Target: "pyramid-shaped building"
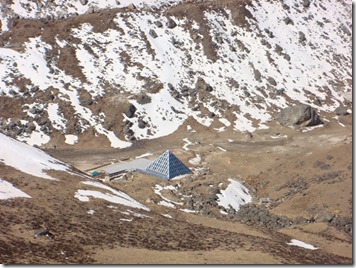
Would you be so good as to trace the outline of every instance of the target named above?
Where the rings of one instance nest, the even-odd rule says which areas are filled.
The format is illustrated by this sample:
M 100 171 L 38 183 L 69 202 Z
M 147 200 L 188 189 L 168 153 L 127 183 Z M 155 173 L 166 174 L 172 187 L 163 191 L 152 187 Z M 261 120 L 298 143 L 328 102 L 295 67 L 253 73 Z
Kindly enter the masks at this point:
M 183 164 L 173 153 L 168 150 L 165 152 L 159 157 L 146 167 L 143 171 L 144 173 L 164 179 L 168 180 L 181 175 L 188 174 L 192 173 L 190 169 Z

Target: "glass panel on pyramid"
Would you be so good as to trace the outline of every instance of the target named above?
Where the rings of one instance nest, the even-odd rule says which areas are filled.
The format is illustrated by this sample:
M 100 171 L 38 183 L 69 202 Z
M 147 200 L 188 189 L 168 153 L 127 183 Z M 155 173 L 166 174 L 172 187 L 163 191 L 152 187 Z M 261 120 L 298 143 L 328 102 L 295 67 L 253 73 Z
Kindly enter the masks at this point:
M 150 165 L 145 168 L 144 172 L 150 175 L 169 180 L 170 179 L 181 175 L 188 174 L 192 173 L 190 169 L 183 164 L 175 155 L 168 150 L 164 153 L 150 164 Z

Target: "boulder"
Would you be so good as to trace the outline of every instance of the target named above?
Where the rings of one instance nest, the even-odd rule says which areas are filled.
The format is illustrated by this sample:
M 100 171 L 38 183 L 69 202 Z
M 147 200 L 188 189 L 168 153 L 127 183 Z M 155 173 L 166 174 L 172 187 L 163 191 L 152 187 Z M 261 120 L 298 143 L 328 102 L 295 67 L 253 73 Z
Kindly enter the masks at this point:
M 176 90 L 175 89 L 174 86 L 170 83 L 167 84 L 169 90 L 172 91 Z
M 36 230 L 34 234 L 37 237 L 41 236 L 45 236 L 49 238 L 53 238 L 55 236 L 52 233 L 45 229 L 38 229 L 40 230 Z
M 142 105 L 143 104 L 147 104 L 151 102 L 151 97 L 147 96 L 149 95 L 143 94 L 139 94 L 137 97 L 137 102 Z
M 94 7 L 90 7 L 87 9 L 87 13 L 90 14 L 94 13 Z
M 203 78 L 198 78 L 197 82 L 196 83 L 195 89 L 199 91 L 202 90 L 208 92 L 212 92 L 213 90 L 213 89 L 208 83 L 207 84 Z
M 310 105 L 304 104 L 298 104 L 300 105 L 295 105 L 284 109 L 276 116 L 276 120 L 282 125 L 287 126 L 313 126 L 321 124 L 323 124 L 323 122 L 319 117 L 317 113 L 312 109 Z
M 343 93 L 344 100 L 344 104 L 347 105 L 353 104 L 352 103 L 352 92 L 345 92 L 347 93 Z
M 306 9 L 307 8 L 310 6 L 310 0 L 303 0 L 303 5 Z
M 142 129 L 146 127 L 146 125 L 147 125 L 145 121 L 144 121 L 140 118 L 138 121 L 138 127 Z
M 157 38 L 158 36 L 156 32 L 152 29 L 151 30 L 150 28 L 149 33 L 153 38 Z
M 167 24 L 166 23 L 167 27 L 171 29 L 176 27 L 177 25 L 175 21 L 173 19 L 169 18 L 168 17 Z
M 331 222 L 333 220 L 334 216 L 333 214 L 326 212 L 320 212 L 315 216 L 314 217 L 315 221 L 318 222 Z
M 188 91 L 188 92 L 190 96 L 194 96 L 198 93 L 197 92 L 196 88 L 190 88 Z
M 285 24 L 290 25 L 288 24 L 293 25 L 294 25 L 294 24 L 291 18 L 287 17 L 284 19 Z
M 48 125 L 50 124 L 50 120 L 47 118 L 42 118 L 39 122 L 38 124 L 41 126 Z
M 306 41 L 306 37 L 304 33 L 300 31 L 299 32 L 299 42 L 305 42 Z
M 36 129 L 36 127 L 34 123 L 32 122 L 31 122 L 27 124 L 26 129 L 27 129 L 26 132 L 29 133 L 30 133 Z
M 88 0 L 80 0 L 80 2 L 82 5 L 86 5 L 88 2 Z
M 270 77 L 269 76 L 267 80 L 270 85 L 275 86 L 277 85 L 277 83 L 274 78 Z
M 129 4 L 127 8 L 130 10 L 135 10 L 136 8 L 136 6 L 132 3 L 130 4 Z
M 215 113 L 213 112 L 209 112 L 208 115 L 209 118 L 214 118 L 215 117 Z
M 136 108 L 133 104 L 129 104 L 129 105 L 125 112 L 125 115 L 130 118 L 134 117 L 134 115 L 137 109 Z
M 88 106 L 89 104 L 89 106 L 93 104 L 93 100 L 90 98 L 85 99 L 81 100 L 81 104 L 85 106 Z
M 339 107 L 335 109 L 335 111 L 336 115 L 340 115 L 344 116 L 349 114 L 346 107 L 342 106 L 339 106 Z
M 162 28 L 163 26 L 163 24 L 159 21 L 155 21 L 154 23 L 158 28 Z

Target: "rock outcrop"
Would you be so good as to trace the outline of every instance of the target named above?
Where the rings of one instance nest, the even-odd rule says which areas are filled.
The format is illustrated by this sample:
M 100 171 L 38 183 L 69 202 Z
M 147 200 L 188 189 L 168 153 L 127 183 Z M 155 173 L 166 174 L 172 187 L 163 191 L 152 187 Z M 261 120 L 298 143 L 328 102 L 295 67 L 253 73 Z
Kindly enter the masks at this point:
M 276 116 L 276 120 L 282 125 L 287 126 L 313 126 L 321 124 L 323 124 L 323 122 L 320 118 L 316 111 L 312 109 L 310 105 L 304 104 L 301 104 L 289 107 L 288 107 L 284 109 Z

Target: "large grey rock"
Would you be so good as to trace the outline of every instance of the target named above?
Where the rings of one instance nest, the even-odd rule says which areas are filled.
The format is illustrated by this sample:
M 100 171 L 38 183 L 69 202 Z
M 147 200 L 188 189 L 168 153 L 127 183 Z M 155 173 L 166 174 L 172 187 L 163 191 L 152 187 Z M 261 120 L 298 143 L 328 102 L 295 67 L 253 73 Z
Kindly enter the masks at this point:
M 163 26 L 163 24 L 159 21 L 155 21 L 154 23 L 158 28 L 162 28 Z
M 196 83 L 195 88 L 197 91 L 201 91 L 212 92 L 213 90 L 212 86 L 205 82 L 206 81 L 202 78 L 198 78 L 197 82 Z
M 126 116 L 130 118 L 134 117 L 134 115 L 137 109 L 136 108 L 133 104 L 130 104 L 126 110 L 125 112 Z
M 340 106 L 335 109 L 335 113 L 338 115 L 344 115 L 342 116 L 347 115 L 349 114 L 346 107 L 342 106 Z
M 303 5 L 306 9 L 307 8 L 310 6 L 310 0 L 303 0 Z
M 146 127 L 147 124 L 146 123 L 143 119 L 139 118 L 138 123 L 138 127 L 142 129 Z
M 86 5 L 88 2 L 88 0 L 80 0 L 80 2 L 82 5 Z
M 175 21 L 173 19 L 169 18 L 168 17 L 167 24 L 166 23 L 167 27 L 171 29 L 176 27 L 177 25 Z
M 287 126 L 313 126 L 321 124 L 323 124 L 323 122 L 319 117 L 317 113 L 312 109 L 310 105 L 304 104 L 301 104 L 290 107 L 288 107 L 284 109 L 276 116 L 276 120 L 282 125 Z
M 130 4 L 129 4 L 127 8 L 130 10 L 136 10 L 136 6 L 132 3 Z
M 151 97 L 147 96 L 149 95 L 143 94 L 139 94 L 137 98 L 137 102 L 140 104 L 146 104 L 151 102 Z
M 156 32 L 152 29 L 150 29 L 149 33 L 153 38 L 157 38 L 158 36 Z
M 36 230 L 34 233 L 35 236 L 37 237 L 41 236 L 45 236 L 49 238 L 53 238 L 54 236 L 54 234 L 53 234 L 47 230 L 45 229 L 38 229 L 40 230 Z

